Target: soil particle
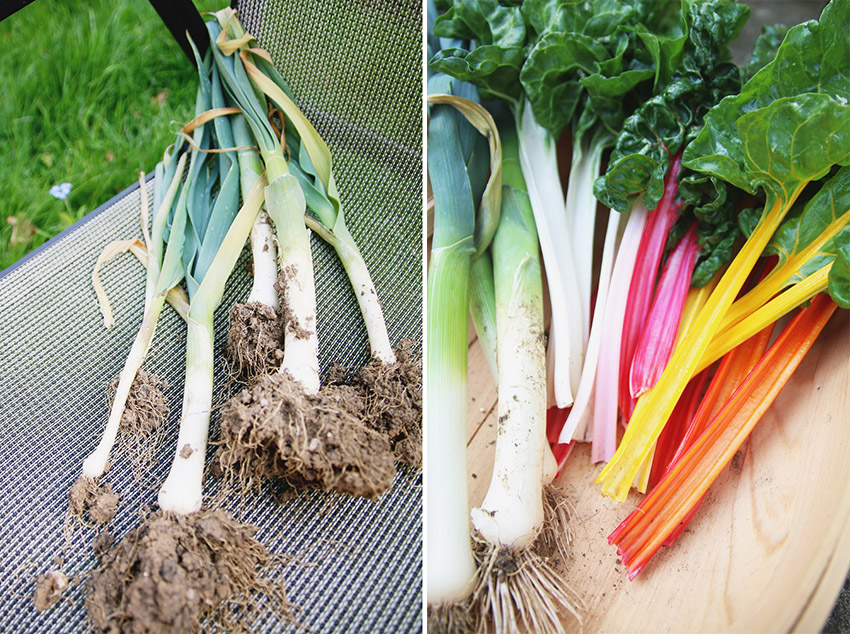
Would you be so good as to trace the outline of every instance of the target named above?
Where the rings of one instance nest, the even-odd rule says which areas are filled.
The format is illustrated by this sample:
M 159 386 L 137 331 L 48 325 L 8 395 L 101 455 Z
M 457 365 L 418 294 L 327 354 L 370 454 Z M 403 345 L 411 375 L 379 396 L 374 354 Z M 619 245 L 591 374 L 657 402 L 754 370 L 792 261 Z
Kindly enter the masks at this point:
M 257 302 L 252 302 L 245 304 L 236 304 L 231 308 L 227 343 L 225 349 L 231 364 L 231 370 L 236 379 L 251 383 L 259 376 L 273 371 L 280 366 L 283 355 L 283 323 L 278 312 L 270 306 Z
M 92 573 L 87 585 L 86 607 L 90 624 L 97 631 L 120 632 L 199 632 L 202 621 L 209 617 L 220 622 L 226 631 L 250 622 L 244 613 L 256 607 L 259 593 L 270 599 L 282 615 L 286 602 L 279 584 L 258 574 L 273 559 L 263 545 L 253 538 L 257 527 L 242 525 L 222 510 L 204 511 L 184 516 L 168 515 L 160 512 L 152 514 L 112 549 L 98 556 L 101 566 Z M 231 618 L 238 611 L 240 619 L 239 625 Z
M 114 543 L 114 539 L 112 535 L 109 531 L 104 530 L 97 535 L 93 541 L 92 548 L 95 553 L 99 555 L 104 553 L 110 549 Z
M 350 412 L 358 406 L 349 402 L 358 395 L 346 386 L 328 386 L 317 395 L 305 395 L 300 385 L 284 373 L 261 377 L 251 389 L 245 389 L 223 406 L 221 418 L 221 446 L 218 453 L 222 471 L 243 484 L 280 480 L 292 488 L 316 488 L 341 492 L 372 499 L 377 497 L 391 486 L 395 472 L 391 450 L 386 438 L 364 424 Z
M 179 452 L 180 457 L 184 459 L 188 459 L 194 452 L 189 443 L 186 443 L 181 449 L 180 454 Z
M 61 596 L 68 587 L 69 583 L 67 576 L 62 572 L 57 569 L 48 573 L 40 575 L 36 580 L 36 588 L 33 595 L 33 601 L 36 611 L 41 612 L 47 610 L 60 600 Z
M 81 474 L 68 492 L 69 504 L 69 516 L 83 521 L 87 521 L 96 525 L 109 523 L 114 517 L 119 500 L 119 495 L 113 492 L 111 483 L 107 482 L 102 484 Z
M 358 413 L 371 428 L 387 436 L 397 459 L 413 466 L 420 466 L 422 462 L 422 372 L 421 359 L 413 358 L 411 341 L 404 341 L 396 351 L 397 363 L 385 364 L 375 358 L 353 375 L 337 365 L 333 368 L 327 380 L 328 384 L 351 386 L 359 395 L 362 408 Z

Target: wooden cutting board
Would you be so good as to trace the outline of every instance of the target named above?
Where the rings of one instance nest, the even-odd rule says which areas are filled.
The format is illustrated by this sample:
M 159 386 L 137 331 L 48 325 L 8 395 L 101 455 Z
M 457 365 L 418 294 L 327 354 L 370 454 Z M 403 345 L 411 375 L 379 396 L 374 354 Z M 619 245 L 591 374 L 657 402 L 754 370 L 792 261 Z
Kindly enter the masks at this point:
M 607 544 L 607 536 L 629 513 L 641 499 L 634 492 L 623 505 L 602 497 L 594 481 L 602 467 L 589 464 L 589 444 L 576 447 L 555 484 L 565 490 L 574 508 L 574 558 L 566 579 L 587 603 L 583 632 L 816 632 L 822 628 L 831 611 L 850 567 L 850 312 L 839 310 L 750 438 L 714 484 L 689 527 L 672 548 L 662 548 L 635 580 L 630 582 L 613 546 Z M 496 426 L 496 390 L 475 336 L 470 339 L 468 433 L 470 498 L 473 505 L 481 504 L 489 483 Z M 568 631 L 581 631 L 576 622 L 569 622 Z

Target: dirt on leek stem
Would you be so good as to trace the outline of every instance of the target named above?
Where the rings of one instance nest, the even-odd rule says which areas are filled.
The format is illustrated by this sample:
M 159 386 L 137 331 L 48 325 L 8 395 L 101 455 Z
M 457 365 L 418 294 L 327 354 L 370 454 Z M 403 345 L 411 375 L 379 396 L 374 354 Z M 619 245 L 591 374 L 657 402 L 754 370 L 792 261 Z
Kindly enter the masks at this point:
M 696 442 L 673 466 L 658 485 L 644 499 L 640 505 L 612 534 L 608 541 L 616 545 L 627 567 L 630 578 L 634 578 L 657 550 L 687 517 L 760 420 L 799 365 L 837 307 L 828 295 L 822 294 L 815 297 L 810 306 L 799 311 L 755 366 Z

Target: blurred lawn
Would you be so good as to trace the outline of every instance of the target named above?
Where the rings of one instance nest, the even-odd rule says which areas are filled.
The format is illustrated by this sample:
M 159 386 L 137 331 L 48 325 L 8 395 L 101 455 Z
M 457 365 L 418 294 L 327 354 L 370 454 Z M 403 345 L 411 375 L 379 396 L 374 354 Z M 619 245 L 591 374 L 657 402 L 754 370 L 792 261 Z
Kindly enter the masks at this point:
M 195 70 L 147 0 L 37 0 L 0 23 L 0 87 L 0 271 L 137 180 L 139 171 L 151 172 L 174 135 L 178 123 L 192 118 L 196 87 Z M 67 181 L 73 185 L 67 205 L 49 194 L 50 187 Z M 228 0 L 194 0 L 200 11 L 212 11 L 226 5 Z

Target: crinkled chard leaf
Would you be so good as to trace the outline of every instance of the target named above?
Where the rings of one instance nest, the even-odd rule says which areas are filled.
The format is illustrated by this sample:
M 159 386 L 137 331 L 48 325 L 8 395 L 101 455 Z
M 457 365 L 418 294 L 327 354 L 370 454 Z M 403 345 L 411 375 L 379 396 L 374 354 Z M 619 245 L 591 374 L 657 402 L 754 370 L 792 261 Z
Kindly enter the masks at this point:
M 745 81 L 749 81 L 756 73 L 769 63 L 776 57 L 777 51 L 788 31 L 788 27 L 781 24 L 770 26 L 764 26 L 761 33 L 755 41 L 752 54 L 746 65 L 744 72 L 744 77 Z
M 502 6 L 498 0 L 456 0 L 445 13 L 437 17 L 434 23 L 433 34 L 439 37 L 451 37 L 466 40 L 475 40 L 481 45 L 494 45 L 507 48 L 525 45 L 526 31 L 525 23 L 518 7 Z
M 748 146 L 758 145 L 755 135 L 747 142 L 741 135 L 737 122 L 742 116 L 764 108 L 760 116 L 763 120 L 770 105 L 786 98 L 796 98 L 807 93 L 830 95 L 845 103 L 850 92 L 850 49 L 847 45 L 850 16 L 850 0 L 834 0 L 824 10 L 819 23 L 812 21 L 797 26 L 789 30 L 773 61 L 756 73 L 744 86 L 739 95 L 725 99 L 708 113 L 703 130 L 685 152 L 682 163 L 688 168 L 712 174 L 742 189 L 753 192 L 753 186 L 764 182 L 764 176 L 752 171 L 758 167 L 746 157 Z M 805 159 L 798 150 L 768 146 L 767 150 L 776 156 L 785 155 L 786 173 L 793 173 L 788 162 L 793 154 L 795 163 Z M 807 159 L 809 173 L 822 173 L 828 166 L 825 155 L 797 133 L 794 137 L 795 143 L 803 141 L 809 150 L 821 155 L 821 168 L 812 170 L 811 160 Z M 767 128 L 766 119 L 759 122 L 751 118 L 747 123 L 747 130 L 753 135 Z M 806 108 L 833 107 L 825 103 L 815 104 L 808 101 Z M 787 113 L 794 114 L 788 104 L 778 104 Z M 824 123 L 828 116 L 825 112 L 818 115 Z M 773 122 L 772 131 L 777 132 L 779 122 Z M 774 133 L 772 140 L 778 142 L 781 138 Z M 804 126 L 814 134 L 813 126 Z M 761 154 L 765 153 L 763 138 Z M 804 123 L 795 116 L 798 124 Z
M 520 80 L 531 105 L 536 121 L 556 138 L 573 117 L 583 89 L 579 81 L 581 75 L 595 72 L 595 64 L 604 61 L 609 56 L 605 46 L 588 36 L 578 33 L 551 32 L 545 35 L 539 40 L 530 53 L 520 74 Z
M 462 48 L 450 48 L 439 51 L 430 61 L 430 66 L 434 71 L 453 76 L 460 80 L 474 84 L 478 89 L 483 98 L 498 98 L 516 102 L 522 96 L 522 87 L 519 81 L 520 72 L 525 61 L 525 53 L 521 47 L 505 48 L 492 45 L 484 45 L 469 51 Z
M 592 7 L 584 0 L 523 0 L 521 7 L 522 15 L 528 27 L 533 33 L 532 42 L 548 32 L 575 33 L 582 33 L 587 22 L 593 15 Z
M 683 7 L 681 28 L 683 36 L 660 36 L 639 28 L 637 32 L 655 63 L 657 95 L 650 99 L 625 121 L 610 159 L 607 174 L 595 182 L 594 193 L 603 203 L 620 211 L 626 211 L 637 197 L 642 196 L 644 204 L 650 209 L 655 209 L 664 191 L 664 179 L 672 157 L 690 143 L 700 129 L 705 113 L 725 96 L 737 92 L 740 86 L 739 72 L 734 65 L 725 61 L 729 58 L 728 43 L 740 29 L 748 14 L 748 9 L 739 5 L 733 0 L 707 0 L 696 2 L 686 0 Z M 719 196 L 726 197 L 714 187 L 706 190 L 710 199 L 688 201 L 703 208 Z

